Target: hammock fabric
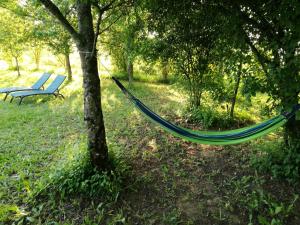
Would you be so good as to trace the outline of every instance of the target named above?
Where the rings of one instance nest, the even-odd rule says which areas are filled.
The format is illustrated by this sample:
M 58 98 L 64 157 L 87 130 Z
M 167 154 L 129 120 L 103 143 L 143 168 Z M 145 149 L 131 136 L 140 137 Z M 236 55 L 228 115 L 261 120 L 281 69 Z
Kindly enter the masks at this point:
M 269 133 L 275 130 L 285 124 L 290 118 L 294 116 L 296 112 L 300 109 L 300 105 L 294 106 L 292 112 L 286 112 L 271 119 L 265 121 L 259 124 L 244 128 L 227 131 L 196 131 L 178 126 L 164 119 L 158 115 L 150 109 L 128 91 L 116 78 L 112 77 L 117 85 L 127 97 L 144 115 L 157 124 L 165 130 L 173 134 L 173 135 L 189 141 L 199 143 L 213 145 L 223 145 L 236 144 L 244 142 L 260 137 Z

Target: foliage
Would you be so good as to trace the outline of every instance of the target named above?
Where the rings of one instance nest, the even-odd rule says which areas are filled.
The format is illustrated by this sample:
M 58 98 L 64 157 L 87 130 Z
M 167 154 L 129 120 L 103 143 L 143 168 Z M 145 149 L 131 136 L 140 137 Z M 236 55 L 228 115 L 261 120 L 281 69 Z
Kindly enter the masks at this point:
M 246 113 L 239 113 L 237 117 L 234 119 L 230 117 L 226 111 L 222 110 L 219 109 L 216 105 L 212 107 L 204 104 L 204 106 L 200 108 L 197 107 L 193 107 L 187 108 L 186 113 L 186 117 L 189 122 L 200 124 L 203 128 L 208 129 L 208 128 L 219 129 L 231 129 L 234 127 L 241 127 L 246 126 L 249 124 L 253 123 L 251 116 Z
M 218 6 L 230 13 L 230 19 L 228 16 L 228 21 L 232 24 L 232 28 L 242 35 L 244 39 L 254 53 L 264 72 L 263 85 L 262 85 L 264 92 L 268 93 L 272 99 L 275 105 L 287 110 L 299 101 L 299 80 L 300 76 L 299 51 L 299 43 L 300 37 L 299 22 L 298 18 L 300 14 L 300 3 L 297 1 L 292 1 L 284 0 L 277 3 L 274 1 L 257 1 L 253 4 L 246 1 L 242 1 L 235 3 L 229 3 L 225 1 L 220 1 Z M 286 141 L 290 146 L 298 142 L 300 134 L 299 126 L 299 121 L 295 121 L 292 117 L 286 126 L 286 133 L 285 137 Z
M 220 149 L 213 146 L 195 145 L 176 139 L 152 125 L 137 112 L 113 83 L 107 79 L 102 79 L 104 115 L 106 119 L 107 139 L 110 151 L 110 158 L 114 164 L 114 174 L 94 172 L 90 168 L 86 153 L 86 135 L 84 123 L 81 119 L 83 113 L 82 102 L 82 80 L 77 76 L 61 90 L 67 99 L 49 101 L 39 97 L 28 98 L 21 107 L 0 101 L 0 110 L 2 118 L 0 122 L 0 141 L 1 145 L 0 168 L 2 172 L 0 179 L 0 211 L 1 223 L 54 224 L 160 224 L 198 224 L 219 223 L 236 224 L 230 215 L 238 218 L 241 224 L 247 224 L 252 211 L 253 220 L 257 219 L 257 209 L 251 211 L 245 201 L 251 196 L 247 187 L 253 187 L 253 183 L 244 181 L 244 185 L 224 185 L 224 181 L 229 178 L 236 180 L 240 174 L 249 173 L 243 168 L 249 164 L 244 159 L 254 146 L 262 147 L 261 142 L 255 142 L 251 145 L 228 146 Z M 176 118 L 183 113 L 183 105 L 185 98 L 174 86 L 159 84 L 137 83 L 132 91 L 162 116 Z M 299 208 L 295 203 L 290 212 L 286 210 L 292 202 L 288 196 L 280 194 L 280 188 L 273 190 L 271 201 L 268 197 L 269 191 L 262 187 L 264 191 L 264 198 L 268 203 L 261 202 L 258 193 L 252 195 L 250 203 L 259 200 L 259 214 L 271 221 L 271 211 L 275 208 L 283 206 L 280 212 L 272 217 L 285 221 L 292 218 Z M 23 77 L 25 79 L 11 80 L 11 72 L 1 71 L 0 82 L 3 86 L 31 84 L 39 74 Z M 227 195 L 223 193 L 225 186 L 233 196 L 229 197 L 230 203 L 240 210 L 228 212 L 222 202 L 227 201 Z M 204 108 L 217 108 L 212 105 L 212 98 L 204 96 L 207 103 Z M 260 113 L 252 110 L 243 110 L 251 117 Z M 216 110 L 220 116 L 225 114 L 224 109 Z M 285 182 L 273 181 L 281 187 Z M 285 200 L 276 199 L 277 195 L 283 196 Z M 239 104 L 237 112 L 240 112 L 243 104 Z M 292 195 L 299 192 L 290 188 Z M 246 200 L 240 201 L 247 195 Z M 239 196 L 237 191 L 242 191 Z M 39 131 L 43 126 L 43 132 Z
M 266 172 L 271 173 L 274 178 L 284 179 L 291 183 L 295 185 L 299 183 L 300 175 L 300 170 L 299 165 L 300 161 L 299 146 L 296 145 L 291 147 L 284 146 L 283 144 L 267 146 L 267 149 L 262 149 L 265 155 L 258 157 L 253 158 L 252 162 L 255 168 L 262 172 Z
M 126 10 L 124 17 L 114 25 L 104 37 L 102 41 L 105 50 L 112 56 L 113 64 L 117 67 L 116 69 L 121 72 L 126 72 L 131 83 L 133 74 L 133 70 L 136 59 L 139 54 L 139 49 L 141 45 L 140 37 L 143 30 L 144 25 L 141 16 L 141 12 L 139 7 L 136 3 L 134 6 Z
M 166 43 L 162 46 L 168 46 L 168 57 L 171 58 L 177 73 L 183 76 L 186 83 L 185 87 L 188 91 L 191 105 L 200 107 L 202 94 L 206 91 L 213 91 L 219 79 L 219 74 L 217 73 L 212 74 L 214 67 L 211 63 L 211 55 L 215 47 L 221 29 L 221 19 L 218 14 L 213 16 L 206 11 L 211 9 L 205 9 L 201 6 L 196 8 L 189 2 L 178 2 L 175 4 L 171 1 L 148 1 L 148 7 L 151 14 L 148 20 L 150 21 L 149 30 L 151 32 L 155 35 L 154 37 L 161 41 L 158 43 Z
M 244 176 L 240 179 L 234 180 L 226 184 L 232 186 L 234 195 L 230 197 L 232 197 L 234 201 L 239 202 L 239 204 L 246 208 L 248 212 L 248 225 L 258 224 L 261 225 L 281 225 L 286 224 L 286 220 L 288 216 L 292 214 L 295 204 L 299 197 L 297 194 L 293 196 L 290 202 L 286 203 L 278 202 L 275 197 L 270 194 L 265 192 L 262 187 L 265 181 L 256 177 L 258 176 Z
M 146 4 L 151 14 L 149 22 L 153 28 L 153 32 L 157 32 L 160 36 L 167 40 L 169 45 L 173 47 L 173 52 L 179 52 L 174 58 L 182 69 L 179 73 L 193 78 L 188 86 L 194 95 L 190 95 L 193 105 L 200 105 L 200 99 L 203 91 L 210 86 L 209 82 L 214 80 L 213 76 L 204 76 L 208 71 L 209 65 L 216 63 L 214 57 L 219 56 L 220 49 L 229 49 L 224 56 L 230 58 L 230 51 L 238 57 L 237 51 L 233 53 L 233 49 L 250 50 L 256 58 L 255 63 L 248 59 L 246 63 L 257 66 L 257 61 L 264 72 L 252 74 L 244 81 L 250 84 L 245 90 L 252 94 L 260 90 L 268 94 L 276 105 L 287 110 L 299 101 L 299 55 L 299 43 L 300 37 L 299 26 L 300 2 L 285 0 L 277 4 L 276 1 L 258 1 L 254 2 L 244 1 L 229 2 L 225 1 L 218 1 L 213 4 L 206 2 L 185 1 L 183 2 L 148 0 Z M 297 121 L 293 118 L 287 123 L 286 136 L 290 145 L 299 140 L 300 130 Z M 256 87 L 250 91 L 251 87 Z
M 18 70 L 18 76 L 19 74 L 19 62 L 20 58 L 26 47 L 27 42 L 27 38 L 26 34 L 30 29 L 29 23 L 22 18 L 14 16 L 14 14 L 9 11 L 5 9 L 0 8 L 1 17 L 0 20 L 0 41 L 1 53 L 4 57 L 4 58 L 10 62 L 13 60 L 15 61 L 16 70 Z
M 125 174 L 120 175 L 118 171 L 113 171 L 102 172 L 95 170 L 90 163 L 87 157 L 82 157 L 68 163 L 71 165 L 66 166 L 62 169 L 58 171 L 53 174 L 51 179 L 46 186 L 46 189 L 37 191 L 39 196 L 47 195 L 49 192 L 52 195 L 58 194 L 62 198 L 68 197 L 74 195 L 81 195 L 87 197 L 100 197 L 109 201 L 116 201 L 118 196 L 121 191 L 122 183 L 121 176 L 125 176 Z M 115 168 L 119 170 L 122 169 L 122 165 L 120 164 Z

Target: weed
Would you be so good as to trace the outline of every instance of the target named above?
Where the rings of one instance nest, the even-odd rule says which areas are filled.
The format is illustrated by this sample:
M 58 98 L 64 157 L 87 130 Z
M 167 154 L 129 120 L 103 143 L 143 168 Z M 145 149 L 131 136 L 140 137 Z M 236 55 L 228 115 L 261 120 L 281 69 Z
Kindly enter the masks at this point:
M 261 149 L 265 154 L 260 157 L 253 157 L 251 161 L 252 161 L 252 165 L 256 168 L 261 172 L 267 172 L 271 173 L 274 178 L 278 178 L 287 180 L 290 183 L 295 185 L 299 183 L 300 175 L 300 154 L 299 152 L 300 146 L 287 147 L 280 143 L 276 145 L 274 144 L 268 145 Z
M 163 218 L 163 222 L 164 224 L 173 225 L 177 225 L 181 223 L 180 218 L 180 212 L 179 212 L 176 210 L 172 210 L 171 212 L 164 214 Z
M 217 106 L 212 106 L 203 104 L 203 106 L 199 108 L 195 107 L 190 107 L 186 109 L 186 111 L 185 116 L 188 121 L 194 123 L 200 123 L 202 127 L 206 129 L 210 128 L 219 129 L 228 129 L 237 128 L 251 124 L 253 121 L 251 117 L 248 113 L 242 112 L 236 113 L 236 117 L 235 118 L 231 118 L 227 112 L 223 110 L 222 110 Z
M 265 181 L 263 179 L 259 179 L 256 174 L 256 176 L 244 176 L 240 179 L 235 179 L 231 180 L 228 184 L 232 187 L 233 191 L 230 196 L 229 201 L 225 203 L 225 208 L 228 210 L 233 211 L 232 205 L 237 205 L 242 206 L 248 215 L 248 225 L 258 224 L 263 225 L 281 225 L 285 224 L 286 219 L 292 215 L 294 210 L 295 204 L 298 199 L 299 195 L 294 195 L 292 199 L 289 203 L 284 203 L 280 201 L 276 200 L 276 198 L 269 193 L 265 192 L 262 186 Z

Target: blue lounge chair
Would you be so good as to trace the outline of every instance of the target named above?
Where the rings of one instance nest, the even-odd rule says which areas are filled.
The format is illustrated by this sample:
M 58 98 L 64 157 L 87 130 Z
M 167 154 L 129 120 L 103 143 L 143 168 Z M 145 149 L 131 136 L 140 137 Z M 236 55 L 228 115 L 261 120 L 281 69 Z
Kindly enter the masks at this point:
M 43 88 L 43 86 L 49 78 L 52 75 L 49 73 L 45 73 L 30 87 L 16 87 L 0 88 L 0 94 L 4 93 L 6 94 L 3 100 L 5 101 L 8 95 L 12 92 L 23 91 L 38 90 L 42 88 Z
M 59 97 L 60 95 L 63 99 L 65 97 L 59 92 L 59 88 L 64 81 L 66 77 L 67 76 L 57 75 L 55 79 L 52 82 L 47 88 L 48 89 L 42 90 L 23 91 L 12 93 L 9 95 L 12 96 L 10 102 L 12 102 L 14 98 L 20 98 L 19 105 L 20 105 L 25 97 L 37 95 L 54 95 L 55 97 Z

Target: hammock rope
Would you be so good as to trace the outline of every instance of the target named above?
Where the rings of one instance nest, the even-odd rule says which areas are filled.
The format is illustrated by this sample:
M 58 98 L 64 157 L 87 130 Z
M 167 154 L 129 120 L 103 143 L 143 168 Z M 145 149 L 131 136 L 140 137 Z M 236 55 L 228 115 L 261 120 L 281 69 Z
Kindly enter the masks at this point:
M 160 127 L 176 136 L 189 141 L 198 143 L 214 145 L 225 145 L 236 144 L 248 141 L 265 135 L 277 129 L 286 123 L 290 118 L 294 116 L 296 112 L 300 109 L 300 105 L 295 105 L 291 111 L 292 112 L 286 112 L 271 119 L 265 121 L 259 124 L 244 128 L 237 129 L 228 131 L 197 131 L 181 127 L 174 124 L 168 121 L 161 117 L 150 109 L 125 88 L 120 81 L 113 77 L 112 78 L 124 94 L 135 106 L 143 114 L 152 121 L 160 126 Z

